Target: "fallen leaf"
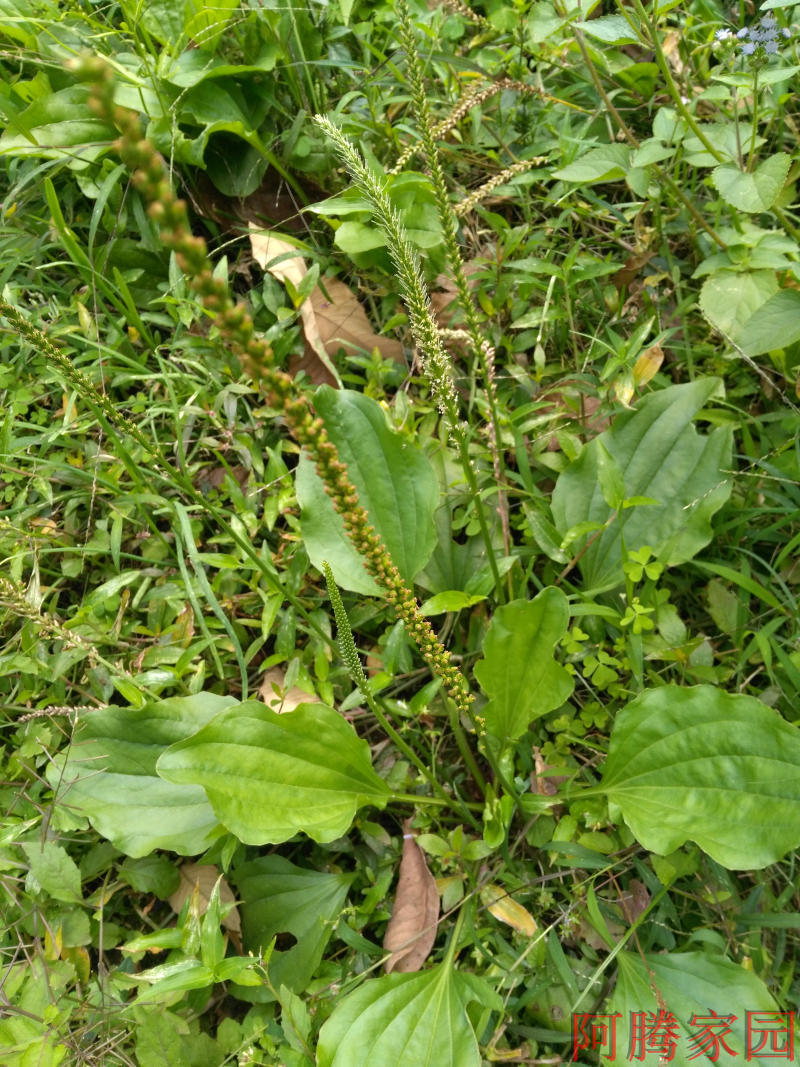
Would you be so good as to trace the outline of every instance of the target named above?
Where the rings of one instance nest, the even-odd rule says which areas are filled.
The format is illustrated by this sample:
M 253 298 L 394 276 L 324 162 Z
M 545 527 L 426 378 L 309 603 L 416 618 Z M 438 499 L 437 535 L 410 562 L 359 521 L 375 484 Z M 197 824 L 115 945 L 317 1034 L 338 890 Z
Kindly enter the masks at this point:
M 628 890 L 621 893 L 619 901 L 623 915 L 629 923 L 634 923 L 650 904 L 650 896 L 644 883 L 634 878 L 630 883 Z
M 341 384 L 331 359 L 342 348 L 350 352 L 372 352 L 376 347 L 384 358 L 403 362 L 403 348 L 398 341 L 375 333 L 356 295 L 338 278 L 324 278 L 300 306 L 301 322 L 307 349 L 303 357 L 294 357 L 289 369 L 295 374 L 304 369 L 314 383 Z M 301 253 L 293 245 L 272 233 L 259 229 L 250 223 L 250 237 L 253 257 L 261 267 L 283 282 L 289 281 L 297 289 L 308 270 Z M 296 253 L 276 263 L 276 259 L 289 253 Z
M 480 894 L 482 902 L 496 919 L 510 926 L 525 937 L 532 937 L 538 928 L 534 919 L 527 909 L 513 899 L 505 888 L 496 884 L 489 883 L 483 887 Z
M 530 776 L 531 792 L 541 796 L 552 796 L 558 793 L 559 786 L 568 780 L 567 776 L 560 775 L 556 776 L 546 773 L 555 769 L 545 762 L 540 748 L 533 746 L 534 769 Z
M 274 711 L 280 713 L 286 713 L 294 711 L 300 704 L 318 701 L 316 695 L 308 693 L 296 686 L 292 686 L 287 690 L 285 686 L 285 673 L 276 667 L 265 672 L 259 690 L 259 697 Z
M 250 238 L 253 257 L 260 266 L 282 282 L 288 281 L 297 289 L 308 271 L 301 252 L 295 246 L 272 233 L 261 229 L 250 222 Z M 303 301 L 300 307 L 300 316 L 306 344 L 320 361 L 327 374 L 316 377 L 314 362 L 304 368 L 315 383 L 340 384 L 338 376 L 319 333 L 314 310 L 310 298 Z M 278 262 L 274 261 L 282 256 L 288 256 Z
M 180 912 L 186 900 L 190 898 L 197 888 L 199 897 L 199 914 L 204 914 L 207 909 L 214 887 L 220 877 L 220 872 L 215 866 L 192 863 L 186 863 L 179 868 L 180 882 L 178 889 L 168 898 L 171 906 L 176 913 Z M 222 924 L 229 932 L 238 936 L 241 932 L 241 923 L 239 914 L 235 904 L 235 895 L 223 876 L 220 881 L 219 897 L 222 905 L 230 904 L 234 905 L 222 919 Z
M 644 252 L 630 255 L 625 262 L 624 266 L 612 276 L 612 282 L 618 290 L 629 287 L 639 276 L 642 270 L 656 254 L 652 251 L 644 251 Z
M 439 897 L 435 880 L 428 869 L 423 852 L 417 844 L 410 830 L 411 818 L 403 824 L 404 836 L 402 854 L 392 916 L 387 927 L 382 947 L 391 954 L 385 965 L 386 974 L 393 971 L 405 973 L 418 971 L 430 953 L 436 937 L 439 912 Z
M 242 465 L 236 465 L 229 468 L 222 466 L 215 466 L 200 469 L 195 476 L 194 483 L 203 495 L 207 495 L 212 490 L 219 490 L 224 484 L 226 476 L 230 473 L 241 489 L 245 489 L 249 479 L 249 469 Z
M 376 347 L 383 358 L 397 362 L 403 362 L 403 346 L 397 340 L 375 333 L 361 304 L 354 293 L 337 278 L 326 277 L 319 286 L 313 290 L 309 299 L 315 312 L 319 334 L 328 353 L 332 356 L 340 347 L 346 350 L 372 352 Z

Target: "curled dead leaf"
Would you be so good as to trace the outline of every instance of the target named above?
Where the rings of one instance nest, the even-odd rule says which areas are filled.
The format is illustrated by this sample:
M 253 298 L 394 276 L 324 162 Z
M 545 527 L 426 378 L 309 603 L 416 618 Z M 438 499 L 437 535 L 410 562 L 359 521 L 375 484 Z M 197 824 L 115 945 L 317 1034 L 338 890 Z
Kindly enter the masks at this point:
M 185 902 L 197 889 L 200 914 L 204 914 L 207 909 L 214 887 L 220 877 L 220 872 L 215 866 L 192 863 L 185 863 L 180 868 L 180 885 L 168 899 L 171 906 L 176 913 L 180 912 Z M 241 922 L 238 910 L 235 905 L 235 895 L 223 876 L 220 882 L 219 898 L 222 905 L 233 905 L 222 919 L 222 925 L 233 935 L 241 935 Z
M 387 973 L 394 971 L 406 973 L 418 971 L 430 953 L 436 937 L 439 912 L 439 896 L 435 880 L 428 869 L 423 852 L 417 844 L 410 830 L 411 819 L 403 823 L 404 837 L 399 876 L 391 918 L 387 926 L 383 946 L 391 955 L 384 965 Z
M 524 936 L 532 937 L 537 929 L 537 924 L 532 915 L 520 904 L 509 895 L 508 890 L 499 885 L 490 883 L 483 887 L 480 894 L 482 902 L 493 916 L 500 921 L 511 927 Z

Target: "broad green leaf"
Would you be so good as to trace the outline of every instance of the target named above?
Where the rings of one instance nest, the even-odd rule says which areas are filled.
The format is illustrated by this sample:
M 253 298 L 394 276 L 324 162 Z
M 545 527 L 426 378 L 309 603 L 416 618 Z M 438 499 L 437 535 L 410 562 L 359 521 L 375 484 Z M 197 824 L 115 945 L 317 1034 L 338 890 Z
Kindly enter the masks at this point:
M 33 16 L 33 10 L 26 0 L 0 0 L 0 22 L 4 36 L 9 37 L 18 42 L 24 47 L 30 49 L 36 49 L 36 37 L 34 32 L 34 24 L 25 20 Z
M 384 247 L 387 243 L 383 231 L 370 222 L 364 222 L 348 220 L 340 224 L 336 231 L 334 240 L 337 247 L 349 255 L 357 254 Z
M 475 665 L 475 674 L 482 688 L 490 700 L 483 710 L 487 731 L 505 743 L 520 738 L 531 722 L 558 707 L 571 695 L 575 680 L 553 657 L 554 646 L 566 631 L 569 619 L 569 608 L 565 593 L 554 587 L 548 587 L 540 592 L 533 601 L 515 601 L 497 609 L 490 625 L 484 644 L 484 658 Z
M 449 612 L 456 612 L 464 610 L 485 599 L 487 594 L 471 594 L 458 590 L 447 590 L 428 598 L 421 606 L 421 613 L 426 616 L 433 616 Z
M 287 950 L 274 949 L 269 958 L 269 974 L 272 987 L 277 989 L 282 985 L 295 992 L 303 991 L 316 970 L 345 901 L 351 880 L 351 875 L 339 873 L 325 873 L 296 866 L 283 857 L 273 855 L 258 858 L 242 865 L 232 872 L 231 877 L 241 901 L 239 908 L 242 920 L 243 942 L 246 948 L 256 954 L 264 952 L 277 935 L 288 933 L 296 937 L 296 944 Z
M 137 5 L 135 17 L 145 31 L 170 50 L 181 48 L 186 39 L 184 31 L 185 3 L 176 3 L 172 0 L 148 0 L 148 2 Z
M 186 0 L 186 21 L 185 32 L 197 44 L 198 49 L 212 51 L 239 4 L 239 0 Z
M 7 126 L 0 139 L 0 155 L 27 156 L 64 159 L 72 169 L 82 169 L 108 149 L 115 135 L 114 129 L 99 119 L 93 117 L 88 105 L 88 85 L 73 85 L 35 100 Z
M 579 183 L 606 181 L 612 181 L 624 178 L 630 159 L 630 149 L 625 145 L 611 144 L 594 148 L 579 159 L 561 169 L 554 171 L 552 176 L 557 179 Z
M 78 868 L 63 846 L 53 841 L 33 841 L 22 844 L 29 866 L 29 884 L 31 880 L 54 899 L 65 902 L 81 901 L 81 876 Z
M 618 955 L 619 973 L 614 993 L 604 1012 L 622 1013 L 616 1022 L 616 1059 L 603 1056 L 603 1063 L 617 1067 L 625 1054 L 648 1067 L 657 1067 L 662 1060 L 658 1051 L 650 1051 L 646 1043 L 632 1043 L 632 1021 L 643 1016 L 645 1023 L 661 1012 L 671 1013 L 676 1020 L 674 1053 L 669 1060 L 672 1067 L 709 1067 L 713 1063 L 726 1067 L 745 1062 L 747 1020 L 756 1028 L 750 1040 L 753 1053 L 763 1037 L 758 1032 L 759 1018 L 764 1028 L 779 1029 L 779 1022 L 768 1023 L 760 1013 L 776 1012 L 778 1007 L 764 983 L 754 974 L 725 958 L 698 952 L 651 954 L 641 957 L 633 953 L 622 952 Z M 713 1044 L 699 1045 L 698 1040 L 703 1022 L 710 1022 L 709 1033 L 723 1036 L 730 1053 L 721 1042 L 715 1050 Z M 774 1062 L 774 1057 L 756 1055 L 748 1057 L 749 1062 L 760 1067 Z M 711 1013 L 728 1018 L 729 1031 L 711 1021 Z M 797 1063 L 795 1056 L 785 1055 L 780 1062 Z
M 218 57 L 211 57 L 199 49 L 191 48 L 181 53 L 165 70 L 164 78 L 172 84 L 184 88 L 188 88 L 202 81 L 232 76 L 239 77 L 249 74 L 269 72 L 273 70 L 280 55 L 280 46 L 275 42 L 265 42 L 252 64 L 231 64 Z
M 166 1010 L 163 1004 L 137 1004 L 128 1009 L 135 1024 L 130 1028 L 135 1037 L 136 1061 L 139 1067 L 166 1067 L 173 1064 L 183 1067 L 219 1067 L 226 1059 L 225 1052 L 218 1042 L 200 1031 L 196 1020 L 189 1021 L 175 1013 Z
M 317 1067 L 479 1067 L 481 1059 L 475 1034 L 466 1013 L 466 1004 L 490 993 L 487 987 L 481 994 L 469 977 L 442 964 L 421 973 L 393 974 L 369 980 L 342 1000 L 321 1029 L 317 1053 Z
M 607 15 L 588 21 L 574 23 L 574 26 L 590 36 L 610 45 L 637 44 L 638 40 L 627 19 L 622 15 Z
M 793 289 L 785 289 L 775 293 L 761 305 L 743 325 L 738 337 L 738 343 L 745 353 L 752 356 L 759 355 L 780 348 L 785 348 L 800 340 L 800 292 Z
M 245 844 L 281 843 L 302 831 L 318 842 L 328 842 L 346 833 L 358 807 L 367 804 L 384 805 L 390 790 L 371 768 L 368 745 L 336 711 L 323 705 L 301 704 L 292 713 L 278 714 L 255 700 L 229 707 L 190 738 L 173 745 L 158 759 L 157 772 L 171 784 L 202 786 L 219 820 Z
M 119 867 L 119 877 L 139 893 L 153 894 L 164 901 L 177 890 L 181 880 L 180 873 L 174 860 L 162 855 L 152 855 L 136 859 L 128 858 Z
M 315 405 L 358 493 L 360 503 L 367 509 L 370 522 L 387 547 L 402 576 L 409 581 L 424 567 L 431 555 L 436 541 L 434 513 L 438 505 L 438 482 L 431 463 L 417 446 L 391 429 L 379 404 L 363 394 L 323 386 L 315 393 Z M 379 594 L 379 588 L 366 571 L 361 559 L 344 532 L 344 526 L 309 459 L 301 457 L 297 472 L 297 497 L 302 509 L 301 526 L 305 547 L 313 564 L 320 568 L 324 560 L 329 561 L 338 586 L 369 595 Z
M 615 587 L 623 581 L 621 527 L 628 553 L 649 544 L 658 560 L 667 567 L 690 560 L 712 537 L 710 518 L 730 495 L 730 482 L 722 472 L 730 465 L 731 432 L 721 427 L 706 436 L 699 435 L 690 423 L 698 411 L 721 388 L 718 379 L 709 378 L 667 388 L 642 398 L 635 409 L 617 416 L 611 428 L 588 444 L 576 460 L 559 475 L 551 501 L 555 525 L 562 537 L 582 523 L 609 524 L 605 530 L 582 535 L 569 546 L 573 556 L 594 537 L 579 559 L 586 588 L 596 591 Z M 600 449 L 604 446 L 623 476 L 626 499 L 646 496 L 658 504 L 626 509 L 615 516 L 604 497 L 599 477 Z
M 712 182 L 724 200 L 730 205 L 739 210 L 751 213 L 763 212 L 771 208 L 777 200 L 786 182 L 792 158 L 783 152 L 769 157 L 759 164 L 753 172 L 747 172 L 732 164 L 726 164 L 715 168 L 712 174 Z
M 717 862 L 730 869 L 758 869 L 781 859 L 788 851 L 800 845 L 800 731 L 752 696 L 725 693 L 710 685 L 691 687 L 665 686 L 642 693 L 617 716 L 612 732 L 601 787 L 640 843 L 648 850 L 664 855 L 693 840 Z
M 166 699 L 137 709 L 113 707 L 91 712 L 83 718 L 67 755 L 58 755 L 46 776 L 56 792 L 57 802 L 88 818 L 94 828 L 129 856 L 142 857 L 159 847 L 185 855 L 197 854 L 207 848 L 219 831 L 219 823 L 201 787 L 190 785 L 175 785 L 162 780 L 156 773 L 156 760 L 168 746 L 194 733 L 233 700 L 206 692 L 189 697 Z
M 737 341 L 744 327 L 758 309 L 776 293 L 778 286 L 774 270 L 755 270 L 743 273 L 728 271 L 717 272 L 708 277 L 701 288 L 699 303 L 701 310 L 710 323 L 725 336 Z

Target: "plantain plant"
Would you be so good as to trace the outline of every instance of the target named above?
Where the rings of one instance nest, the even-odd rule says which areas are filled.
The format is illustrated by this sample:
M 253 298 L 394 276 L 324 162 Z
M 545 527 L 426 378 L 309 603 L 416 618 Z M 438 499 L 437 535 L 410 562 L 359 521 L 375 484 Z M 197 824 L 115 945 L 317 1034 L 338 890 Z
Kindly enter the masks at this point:
M 7 326 L 91 412 L 143 500 L 152 481 L 168 498 L 167 531 L 152 521 L 152 533 L 175 543 L 175 561 L 210 656 L 229 651 L 236 661 L 237 691 L 222 671 L 213 687 L 201 676 L 180 696 L 164 697 L 58 617 L 17 574 L 0 584 L 3 605 L 23 622 L 26 655 L 34 632 L 64 656 L 81 655 L 127 703 L 75 708 L 73 728 L 43 741 L 40 785 L 52 790 L 53 818 L 62 833 L 94 830 L 128 882 L 166 899 L 174 867 L 163 855 L 203 856 L 233 881 L 245 924 L 236 929 L 219 879 L 201 907 L 198 887 L 176 907 L 177 921 L 129 941 L 114 986 L 120 1028 L 135 1030 L 137 1062 L 146 1067 L 165 1035 L 154 1004 L 183 1026 L 175 1056 L 219 1057 L 225 1030 L 213 1050 L 191 1018 L 222 985 L 251 1009 L 227 1047 L 243 1064 L 261 1038 L 279 1062 L 337 1067 L 462 1067 L 517 1055 L 500 1044 L 504 1027 L 524 1016 L 525 1055 L 546 1046 L 591 1059 L 596 1047 L 577 1022 L 591 1015 L 621 1019 L 617 1041 L 631 1043 L 636 1014 L 670 1013 L 676 1044 L 672 1061 L 689 1064 L 697 1011 L 730 1018 L 726 1049 L 752 1059 L 750 1012 L 778 1013 L 786 1005 L 758 974 L 716 951 L 700 952 L 701 926 L 679 945 L 668 927 L 685 884 L 702 869 L 726 885 L 732 871 L 760 872 L 800 846 L 800 729 L 750 693 L 728 691 L 699 660 L 665 588 L 666 577 L 688 563 L 731 581 L 723 563 L 702 558 L 734 489 L 733 432 L 722 378 L 706 374 L 659 386 L 620 410 L 581 448 L 565 436 L 547 495 L 528 491 L 523 448 L 510 455 L 518 413 L 498 397 L 496 340 L 472 289 L 459 246 L 459 223 L 437 141 L 453 126 L 433 121 L 414 24 L 404 0 L 395 4 L 410 102 L 463 330 L 446 330 L 435 318 L 423 263 L 392 199 L 390 176 L 328 117 L 316 118 L 386 244 L 440 434 L 426 445 L 389 422 L 380 403 L 364 393 L 322 385 L 313 393 L 287 370 L 193 227 L 188 207 L 174 192 L 171 169 L 129 106 L 117 102 L 114 68 L 100 59 L 82 58 L 69 68 L 79 87 L 87 86 L 95 131 L 108 136 L 170 259 L 173 288 L 182 286 L 212 350 L 233 360 L 273 422 L 284 426 L 294 443 L 300 518 L 291 532 L 322 576 L 338 640 L 340 674 L 353 688 L 340 704 L 325 684 L 333 657 L 329 612 L 311 607 L 242 525 L 204 495 L 142 420 L 122 411 L 7 292 L 0 305 Z M 444 913 L 432 965 L 374 975 L 383 953 L 357 926 L 356 869 L 367 851 L 386 857 L 385 826 L 400 823 L 439 864 Z M 245 648 L 229 605 L 207 579 L 197 526 L 200 517 L 232 543 L 265 587 L 297 609 L 317 647 L 319 692 L 311 684 L 290 712 L 280 707 L 301 671 L 264 700 L 248 693 L 255 647 Z M 34 841 L 31 825 L 9 820 L 9 839 L 25 851 L 30 892 L 45 891 L 67 908 L 79 902 L 82 871 L 47 832 Z M 379 654 L 405 663 L 419 684 L 410 700 L 385 698 L 375 669 L 376 649 L 358 648 L 359 621 L 386 608 L 395 616 Z M 45 942 L 58 981 L 67 962 L 89 989 L 89 960 L 63 938 L 79 921 L 71 912 Z M 576 871 L 569 908 L 541 923 L 513 897 L 535 886 L 541 918 L 566 870 Z M 17 1063 L 35 1039 L 54 1064 L 67 1044 L 0 1023 Z M 386 893 L 392 866 L 367 859 L 360 889 L 374 911 Z M 50 185 L 47 193 L 54 226 L 79 262 L 83 256 Z M 355 951 L 358 964 L 340 970 L 326 951 L 334 935 Z M 19 964 L 8 970 L 15 995 L 43 1012 Z M 484 947 L 479 930 L 487 912 L 514 934 Z M 461 383 L 461 360 L 483 394 L 484 427 Z M 201 48 L 218 46 L 217 23 L 197 9 Z M 578 43 L 595 71 L 583 35 L 623 32 L 601 20 L 578 28 Z M 630 361 L 642 387 L 651 378 L 646 355 Z M 658 38 L 649 16 L 635 3 L 640 34 Z M 564 951 L 575 937 L 591 946 L 578 963 Z M 463 510 L 466 541 L 453 537 L 454 508 Z M 145 952 L 169 951 L 168 963 L 142 966 Z M 735 610 L 716 587 L 715 614 Z M 749 577 L 743 587 L 764 598 L 774 595 Z M 577 180 L 574 162 L 555 174 L 565 183 Z M 454 620 L 472 609 L 465 640 Z M 94 900 L 100 914 L 111 893 L 104 885 Z M 502 175 L 511 181 L 530 168 L 513 164 Z M 92 1040 L 92 1016 L 73 1048 Z M 92 849 L 80 863 L 106 870 Z M 652 664 L 676 663 L 666 681 Z M 465 211 L 499 186 L 489 181 Z M 479 17 L 477 27 L 491 39 L 493 22 Z M 213 635 L 200 596 L 217 621 Z M 275 459 L 275 481 L 290 476 Z M 447 615 L 438 634 L 429 620 Z

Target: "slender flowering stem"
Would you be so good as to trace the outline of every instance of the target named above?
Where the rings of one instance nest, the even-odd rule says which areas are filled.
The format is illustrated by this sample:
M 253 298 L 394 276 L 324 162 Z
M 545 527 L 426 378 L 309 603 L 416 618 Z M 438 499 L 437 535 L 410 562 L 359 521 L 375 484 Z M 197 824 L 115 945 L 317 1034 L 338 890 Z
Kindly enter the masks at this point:
M 472 699 L 463 676 L 435 635 L 428 619 L 421 614 L 416 598 L 397 570 L 386 547 L 373 528 L 334 446 L 306 396 L 298 390 L 293 379 L 275 366 L 271 349 L 264 340 L 256 336 L 253 321 L 243 303 L 235 303 L 225 282 L 214 277 L 204 239 L 192 234 L 185 202 L 174 196 L 164 161 L 143 135 L 137 114 L 113 104 L 112 70 L 103 61 L 88 59 L 77 64 L 82 76 L 92 84 L 90 103 L 94 112 L 112 122 L 122 134 L 114 146 L 123 160 L 133 171 L 133 182 L 149 205 L 148 212 L 159 227 L 162 242 L 175 253 L 177 263 L 214 321 L 224 342 L 239 359 L 244 369 L 263 389 L 270 404 L 281 411 L 294 438 L 309 453 L 349 537 L 371 576 L 377 581 L 430 668 L 443 680 L 445 692 L 459 710 L 467 713 Z
M 450 272 L 456 286 L 459 304 L 465 316 L 473 354 L 480 368 L 489 409 L 490 446 L 493 456 L 495 477 L 498 488 L 498 508 L 502 524 L 506 554 L 510 553 L 510 536 L 506 498 L 503 488 L 503 475 L 499 444 L 501 438 L 500 423 L 494 374 L 494 350 L 485 338 L 479 316 L 470 290 L 459 247 L 457 232 L 458 220 L 449 196 L 434 133 L 434 125 L 426 92 L 415 38 L 406 0 L 396 0 L 396 9 L 399 16 L 399 31 L 406 57 L 413 104 L 420 132 L 424 152 L 430 174 Z M 503 599 L 503 592 L 491 545 L 486 543 L 498 598 Z M 480 524 L 482 515 L 482 507 L 475 503 Z
M 417 256 L 410 244 L 402 224 L 386 193 L 385 184 L 369 170 L 348 138 L 326 116 L 316 116 L 315 120 L 331 140 L 357 186 L 369 200 L 378 223 L 385 234 L 389 251 L 396 268 L 401 294 L 409 313 L 411 330 L 423 358 L 423 368 L 443 417 L 458 450 L 461 464 L 474 505 L 477 519 L 498 593 L 502 598 L 502 587 L 490 533 L 469 448 L 468 432 L 460 418 L 450 362 L 434 319 L 430 301 Z

